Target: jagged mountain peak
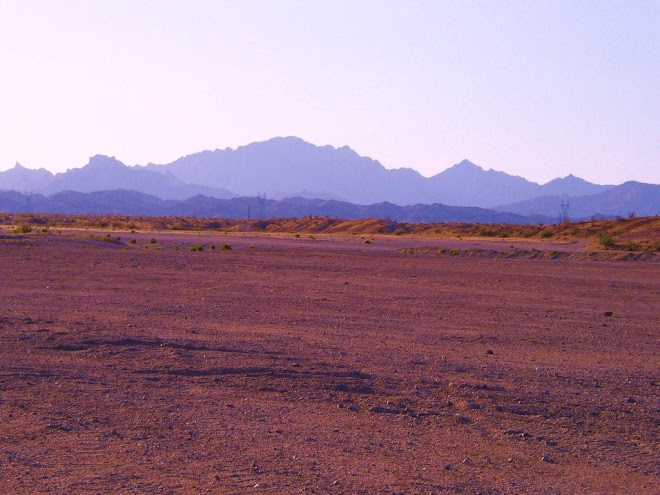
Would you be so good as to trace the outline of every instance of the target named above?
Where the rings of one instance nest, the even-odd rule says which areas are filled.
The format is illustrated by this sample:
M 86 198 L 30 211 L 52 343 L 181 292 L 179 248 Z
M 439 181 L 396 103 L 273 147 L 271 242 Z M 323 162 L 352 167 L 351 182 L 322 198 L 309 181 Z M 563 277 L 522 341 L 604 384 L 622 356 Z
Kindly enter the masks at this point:
M 450 168 L 476 169 L 483 170 L 483 168 L 475 164 L 469 160 L 468 159 L 464 159 Z
M 119 168 L 128 167 L 114 156 L 109 156 L 100 154 L 90 157 L 88 164 L 85 166 L 92 168 Z

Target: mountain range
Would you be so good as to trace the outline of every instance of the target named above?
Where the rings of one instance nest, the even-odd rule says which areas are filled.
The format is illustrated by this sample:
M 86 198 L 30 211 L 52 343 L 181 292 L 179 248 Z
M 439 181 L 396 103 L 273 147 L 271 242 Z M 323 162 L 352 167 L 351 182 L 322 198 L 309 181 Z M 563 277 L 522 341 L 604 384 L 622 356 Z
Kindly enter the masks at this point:
M 259 196 L 278 199 L 299 198 L 333 201 L 338 205 L 351 203 L 365 211 L 370 205 L 389 204 L 393 206 L 444 205 L 490 209 L 522 216 L 557 218 L 561 203 L 569 204 L 569 216 L 575 219 L 603 216 L 625 215 L 634 212 L 640 215 L 660 215 L 658 185 L 629 182 L 618 186 L 594 184 L 572 175 L 541 184 L 494 170 L 485 170 L 466 159 L 429 179 L 410 168 L 387 169 L 376 160 L 361 156 L 348 147 L 316 146 L 293 136 L 249 144 L 238 148 L 200 152 L 180 158 L 171 163 L 129 167 L 113 157 L 95 155 L 85 166 L 54 174 L 44 169 L 32 170 L 18 165 L 0 174 L 0 189 L 36 193 L 52 199 L 65 190 L 83 193 L 118 190 L 135 191 L 163 201 L 188 199 L 203 196 L 209 200 Z M 306 202 L 310 215 L 318 203 Z M 100 200 L 99 196 L 85 196 L 85 201 Z M 195 204 L 199 209 L 202 201 L 198 198 Z M 99 207 L 89 204 L 90 210 Z M 423 217 L 418 221 L 432 221 Z
M 113 157 L 97 155 L 90 158 L 88 164 L 81 168 L 74 168 L 62 173 L 54 174 L 44 169 L 32 170 L 16 164 L 14 168 L 0 173 L 0 189 L 47 194 L 51 194 L 63 191 L 91 192 L 103 190 L 128 189 L 150 194 L 165 199 L 185 199 L 200 194 L 221 198 L 235 197 L 233 193 L 221 188 L 184 183 L 169 172 L 157 172 L 138 167 L 129 167 Z
M 262 197 L 240 197 L 229 199 L 220 199 L 199 195 L 183 200 L 165 200 L 136 191 L 124 190 L 105 190 L 91 193 L 64 191 L 48 196 L 37 194 L 28 195 L 12 191 L 0 191 L 0 211 L 13 212 L 76 214 L 122 214 L 164 216 L 190 216 L 216 218 L 249 218 L 254 219 L 274 217 L 291 218 L 311 215 L 350 219 L 371 218 L 386 218 L 394 221 L 411 222 L 438 222 L 449 221 L 529 224 L 530 217 L 474 207 L 457 207 L 438 204 L 422 204 L 401 206 L 386 202 L 369 205 L 361 205 L 333 200 L 294 198 L 279 200 L 266 199 Z

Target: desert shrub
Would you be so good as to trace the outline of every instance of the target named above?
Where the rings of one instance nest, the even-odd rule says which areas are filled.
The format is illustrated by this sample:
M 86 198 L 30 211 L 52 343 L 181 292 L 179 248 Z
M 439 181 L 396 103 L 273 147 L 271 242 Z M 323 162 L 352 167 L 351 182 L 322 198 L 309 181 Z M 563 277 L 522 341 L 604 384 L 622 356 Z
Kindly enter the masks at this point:
M 26 223 L 40 225 L 44 225 L 48 223 L 48 219 L 38 216 L 31 216 L 26 219 Z
M 492 231 L 487 227 L 482 225 L 477 230 L 477 235 L 480 236 L 490 237 L 494 235 L 494 232 Z
M 540 231 L 540 236 L 543 238 L 547 238 L 552 237 L 553 234 L 551 230 L 547 229 L 544 229 Z
M 610 249 L 614 246 L 614 242 L 613 238 L 611 234 L 607 232 L 604 232 L 599 235 L 599 244 L 606 249 Z
M 137 242 L 138 241 L 134 238 L 130 240 L 131 245 L 132 244 L 136 244 Z
M 211 245 L 210 248 L 212 250 L 216 250 L 216 246 L 215 245 Z
M 502 232 L 499 235 L 500 238 L 508 238 L 510 235 L 510 233 L 506 231 Z
M 220 245 L 220 250 L 230 250 L 232 249 L 231 245 L 227 244 L 228 243 L 224 243 Z
M 629 251 L 636 251 L 640 250 L 640 248 L 639 244 L 631 240 L 627 242 L 626 249 Z
M 363 242 L 366 244 L 371 244 L 371 241 L 368 239 Z
M 17 233 L 29 233 L 32 231 L 32 227 L 27 223 L 25 222 L 21 222 L 15 229 L 16 234 Z
M 204 250 L 204 246 L 201 244 L 196 244 L 192 246 L 191 245 L 190 251 L 194 251 L 195 252 L 199 251 L 200 252 Z
M 104 235 L 106 236 L 100 236 L 92 234 L 91 234 L 87 236 L 88 239 L 96 241 L 101 241 L 116 244 L 120 244 L 121 238 L 117 236 L 117 237 L 112 236 L 109 234 Z
M 455 256 L 459 254 L 459 250 L 457 249 L 453 249 L 450 251 L 450 255 L 454 255 Z
M 222 223 L 218 221 L 209 221 L 211 222 L 207 222 L 204 226 L 207 230 L 216 230 L 222 228 Z
M 296 238 L 300 238 L 300 234 L 296 233 L 294 237 Z
M 157 242 L 158 241 L 154 238 L 151 238 L 149 241 L 150 244 L 156 244 Z

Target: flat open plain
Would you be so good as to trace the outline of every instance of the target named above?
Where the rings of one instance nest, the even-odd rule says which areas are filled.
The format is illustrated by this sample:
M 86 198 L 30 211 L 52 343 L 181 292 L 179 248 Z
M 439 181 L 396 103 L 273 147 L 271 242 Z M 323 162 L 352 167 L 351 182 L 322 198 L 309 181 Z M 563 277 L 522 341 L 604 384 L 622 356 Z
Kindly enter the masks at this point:
M 261 235 L 154 233 L 121 233 L 123 245 L 64 234 L 8 236 L 0 240 L 0 493 L 293 493 L 546 494 L 659 493 L 660 480 L 660 262 L 486 258 L 450 253 L 457 241 L 376 236 L 370 245 L 355 236 L 321 236 L 316 239 Z M 189 251 L 197 242 L 206 245 L 203 252 Z M 232 250 L 209 249 L 228 242 Z M 400 251 L 422 245 L 429 249 Z

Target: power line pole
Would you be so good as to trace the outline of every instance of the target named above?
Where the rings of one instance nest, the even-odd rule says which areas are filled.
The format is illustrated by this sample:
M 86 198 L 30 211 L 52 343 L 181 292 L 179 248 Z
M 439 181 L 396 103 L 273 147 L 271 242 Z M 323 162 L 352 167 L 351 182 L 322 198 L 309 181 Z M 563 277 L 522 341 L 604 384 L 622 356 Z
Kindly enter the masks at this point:
M 247 232 L 249 231 L 249 223 L 251 219 L 251 202 L 248 202 L 247 211 L 247 220 L 242 231 Z

